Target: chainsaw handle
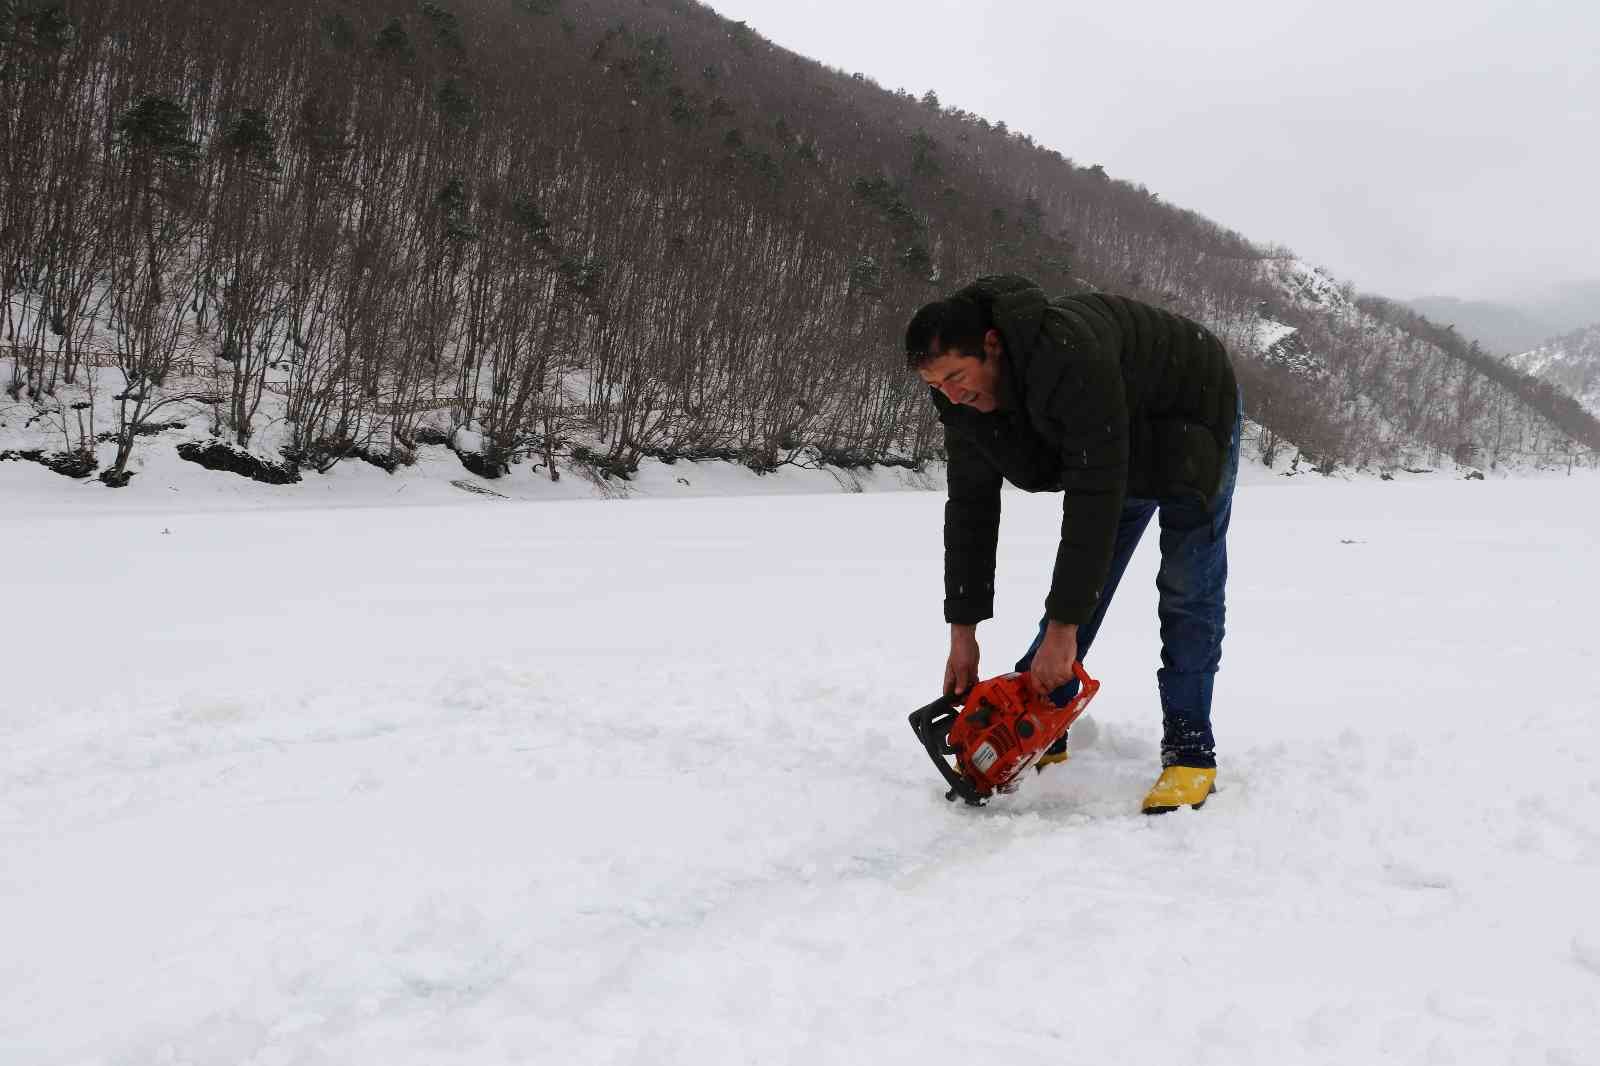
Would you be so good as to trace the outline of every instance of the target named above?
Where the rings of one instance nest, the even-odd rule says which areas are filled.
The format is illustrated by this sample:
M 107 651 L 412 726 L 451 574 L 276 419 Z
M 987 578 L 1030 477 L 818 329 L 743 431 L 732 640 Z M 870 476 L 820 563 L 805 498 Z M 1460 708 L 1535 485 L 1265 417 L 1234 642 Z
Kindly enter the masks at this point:
M 971 689 L 967 692 L 944 695 L 910 714 L 908 722 L 936 768 L 951 789 L 945 797 L 951 801 L 958 795 L 970 806 L 982 806 L 983 798 L 971 783 L 954 770 L 944 756 L 951 754 L 948 744 L 948 731 Z
M 1097 691 L 1100 683 L 1088 674 L 1081 660 L 1074 660 L 1072 667 L 1073 675 L 1080 685 L 1080 690 L 1090 692 Z M 1027 672 L 1031 678 L 1031 670 Z
M 1083 690 L 1097 690 L 1100 683 L 1089 675 L 1081 660 L 1074 660 L 1072 670 L 1075 678 Z M 972 690 L 972 685 L 966 689 L 943 696 L 941 701 L 948 701 L 956 707 L 963 707 L 969 694 Z M 1027 672 L 1031 677 L 1031 670 Z

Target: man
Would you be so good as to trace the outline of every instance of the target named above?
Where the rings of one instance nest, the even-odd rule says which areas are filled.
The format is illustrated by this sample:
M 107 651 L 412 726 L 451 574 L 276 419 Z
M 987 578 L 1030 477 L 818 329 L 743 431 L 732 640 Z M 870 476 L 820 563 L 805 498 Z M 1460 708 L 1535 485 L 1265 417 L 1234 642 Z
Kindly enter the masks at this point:
M 1064 492 L 1062 532 L 1038 636 L 1016 667 L 1060 705 L 1076 693 L 1071 664 L 1088 653 L 1138 540 L 1154 514 L 1159 513 L 1161 562 L 1158 581 L 1162 650 L 1158 679 L 1163 716 L 1162 773 L 1142 805 L 1151 814 L 1204 805 L 1216 775 L 1210 699 L 1224 631 L 1226 543 L 1237 464 L 1241 413 L 1238 388 L 1225 348 L 1204 326 L 1151 305 L 1098 292 L 1050 301 L 1032 281 L 992 275 L 918 311 L 906 330 L 907 360 L 929 386 L 944 429 L 948 459 L 948 500 L 945 511 L 945 617 L 952 630 L 943 689 L 962 692 L 978 680 L 977 624 L 991 616 L 1002 479 L 1026 491 Z M 1067 758 L 1064 741 L 1047 753 L 1040 766 Z

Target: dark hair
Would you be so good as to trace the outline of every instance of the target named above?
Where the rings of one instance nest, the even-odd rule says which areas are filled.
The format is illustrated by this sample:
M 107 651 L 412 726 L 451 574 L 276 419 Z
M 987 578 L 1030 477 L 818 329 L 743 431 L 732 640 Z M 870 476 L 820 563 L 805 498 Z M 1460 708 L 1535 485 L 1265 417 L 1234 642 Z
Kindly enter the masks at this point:
M 975 297 L 963 293 L 925 305 L 913 316 L 907 328 L 905 339 L 907 367 L 916 370 L 954 349 L 981 361 L 985 360 L 984 337 L 991 324 L 984 308 Z

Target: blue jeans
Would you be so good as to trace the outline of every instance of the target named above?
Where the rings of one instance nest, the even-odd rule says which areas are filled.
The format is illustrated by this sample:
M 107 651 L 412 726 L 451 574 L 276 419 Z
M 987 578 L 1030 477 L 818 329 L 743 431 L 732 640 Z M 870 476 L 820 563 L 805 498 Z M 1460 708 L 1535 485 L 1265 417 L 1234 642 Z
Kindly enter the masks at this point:
M 1157 675 L 1164 725 L 1161 752 L 1163 766 L 1215 767 L 1211 709 L 1214 676 L 1219 666 L 1225 626 L 1226 540 L 1237 473 L 1242 415 L 1241 401 L 1220 490 L 1208 505 L 1196 498 L 1126 499 L 1116 537 L 1110 571 L 1093 617 L 1078 629 L 1078 655 L 1085 660 L 1132 555 L 1152 516 L 1159 510 L 1161 564 L 1157 576 L 1162 653 Z M 1032 644 L 1015 668 L 1026 672 L 1043 639 L 1048 621 L 1045 617 Z M 1050 694 L 1059 706 L 1077 694 L 1078 683 L 1074 679 Z

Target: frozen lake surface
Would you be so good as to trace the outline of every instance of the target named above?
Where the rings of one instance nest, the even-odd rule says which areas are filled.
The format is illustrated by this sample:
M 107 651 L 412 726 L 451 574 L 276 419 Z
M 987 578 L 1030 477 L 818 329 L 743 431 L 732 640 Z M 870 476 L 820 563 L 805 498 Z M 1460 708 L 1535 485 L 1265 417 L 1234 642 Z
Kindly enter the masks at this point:
M 938 492 L 521 503 L 440 492 L 425 506 L 268 505 L 261 486 L 246 500 L 194 506 L 178 492 L 61 500 L 53 475 L 30 466 L 0 479 L 0 547 L 8 566 L 0 627 L 0 1062 L 45 1066 L 146 1064 L 855 1063 L 1592 1063 L 1600 1042 L 1600 505 L 1595 478 L 1393 484 L 1251 477 L 1235 501 L 1229 634 L 1215 708 L 1221 790 L 1203 811 L 1147 819 L 1136 808 L 1157 769 L 1155 536 L 1144 543 L 1088 666 L 1103 682 L 1094 744 L 982 812 L 948 804 L 904 717 L 936 694 L 943 663 Z M 986 676 L 1006 670 L 1035 627 L 1053 555 L 1060 499 L 1006 496 L 996 619 L 980 628 Z

